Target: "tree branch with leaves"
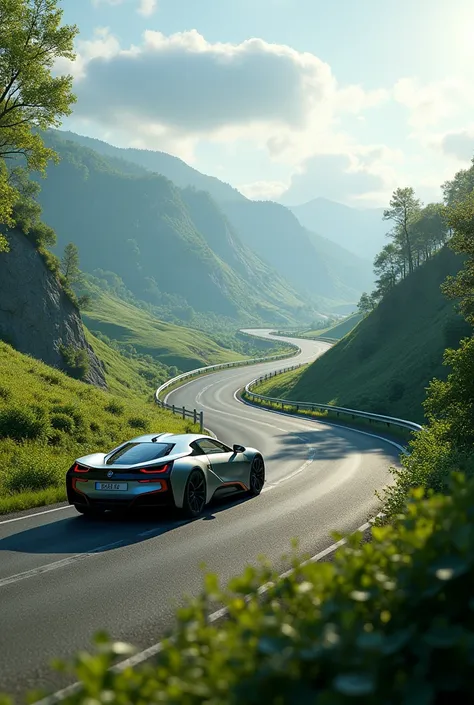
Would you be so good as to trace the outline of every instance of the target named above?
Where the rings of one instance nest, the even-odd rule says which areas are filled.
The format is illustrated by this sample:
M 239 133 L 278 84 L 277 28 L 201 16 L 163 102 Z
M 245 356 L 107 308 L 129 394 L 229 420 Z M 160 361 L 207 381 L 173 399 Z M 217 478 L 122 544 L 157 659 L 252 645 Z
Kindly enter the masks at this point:
M 60 126 L 62 118 L 70 114 L 75 98 L 72 92 L 72 75 L 53 76 L 53 68 L 58 59 L 74 60 L 74 39 L 78 31 L 75 25 L 61 25 L 63 11 L 57 7 L 57 0 L 0 0 L 0 189 L 2 196 L 3 212 L 0 211 L 0 222 L 7 223 L 13 217 L 13 207 L 19 195 L 12 186 L 5 195 L 5 160 L 17 161 L 22 156 L 28 169 L 43 172 L 49 160 L 57 158 L 55 152 L 45 146 L 38 131 Z

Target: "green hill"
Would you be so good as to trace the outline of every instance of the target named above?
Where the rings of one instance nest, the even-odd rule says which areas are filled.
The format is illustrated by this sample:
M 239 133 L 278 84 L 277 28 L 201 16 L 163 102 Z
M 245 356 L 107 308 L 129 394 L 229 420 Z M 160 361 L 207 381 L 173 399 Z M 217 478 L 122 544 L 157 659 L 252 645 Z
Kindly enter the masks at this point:
M 193 427 L 190 423 L 161 410 L 153 403 L 151 390 L 144 396 L 145 387 L 127 388 L 117 380 L 122 373 L 129 382 L 143 385 L 143 379 L 115 351 L 103 350 L 98 342 L 98 353 L 104 352 L 108 383 L 120 396 L 70 378 L 61 372 L 16 351 L 9 345 L 0 341 L 0 514 L 7 512 L 62 500 L 65 496 L 64 475 L 74 458 L 101 449 L 110 449 L 120 442 L 144 432 L 161 431 L 182 432 Z
M 461 260 L 450 249 L 444 248 L 409 277 L 398 284 L 384 299 L 379 306 L 331 349 L 309 367 L 280 379 L 272 380 L 259 388 L 260 393 L 302 401 L 314 401 L 400 417 L 419 422 L 423 421 L 422 403 L 425 397 L 425 390 L 432 377 L 446 378 L 449 370 L 441 364 L 445 347 L 456 347 L 461 337 L 470 334 L 470 328 L 455 310 L 454 304 L 441 293 L 440 286 L 447 276 L 459 271 Z
M 131 170 L 135 164 L 135 173 L 142 172 L 153 172 L 165 176 L 180 188 L 192 187 L 198 190 L 207 191 L 216 201 L 227 200 L 246 200 L 244 196 L 236 189 L 215 177 L 203 174 L 173 155 L 158 151 L 132 148 L 118 148 L 103 141 L 67 131 L 56 131 L 52 131 L 66 139 L 93 150 L 109 158 L 113 158 L 122 163 L 120 170 Z
M 141 355 L 147 355 L 166 366 L 174 366 L 180 370 L 185 371 L 201 366 L 234 360 L 244 357 L 232 351 L 220 347 L 217 343 L 200 331 L 178 326 L 158 320 L 149 313 L 106 293 L 97 290 L 91 297 L 91 302 L 82 313 L 84 323 L 94 335 L 98 332 L 109 339 L 134 349 Z
M 363 318 L 362 314 L 354 313 L 338 323 L 330 327 L 315 330 L 305 331 L 298 334 L 298 337 L 302 337 L 312 339 L 317 338 L 322 336 L 339 340 L 350 332 Z
M 248 252 L 215 204 L 206 194 L 185 194 L 164 177 L 155 174 L 135 175 L 122 173 L 118 159 L 111 162 L 97 153 L 49 133 L 45 139 L 61 156 L 60 165 L 48 167 L 48 179 L 41 181 L 40 202 L 43 208 L 43 219 L 57 231 L 59 253 L 70 240 L 79 246 L 82 269 L 91 273 L 98 269 L 115 272 L 136 297 L 158 305 L 165 296 L 173 296 L 182 307 L 183 302 L 197 312 L 217 315 L 246 324 L 302 320 L 314 310 L 273 270 Z M 220 256 L 211 248 L 212 233 L 220 231 L 227 240 L 227 249 L 233 252 Z M 193 220 L 202 200 L 203 205 L 199 225 Z

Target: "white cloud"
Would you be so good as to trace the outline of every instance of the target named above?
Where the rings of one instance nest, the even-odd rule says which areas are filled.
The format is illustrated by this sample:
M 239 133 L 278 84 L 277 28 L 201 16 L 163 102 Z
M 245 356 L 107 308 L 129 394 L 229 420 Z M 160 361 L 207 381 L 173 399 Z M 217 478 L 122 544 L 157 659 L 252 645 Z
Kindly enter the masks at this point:
M 394 99 L 409 110 L 408 124 L 417 131 L 422 131 L 427 128 L 437 125 L 456 114 L 465 107 L 473 104 L 471 87 L 460 78 L 449 78 L 424 84 L 421 84 L 416 78 L 403 78 L 396 82 L 393 91 Z
M 251 183 L 237 185 L 236 188 L 244 195 L 248 198 L 254 200 L 278 200 L 281 195 L 288 189 L 289 185 L 288 183 L 277 181 L 266 181 L 262 180 Z
M 293 175 L 289 189 L 278 199 L 283 203 L 293 206 L 307 202 L 318 196 L 345 202 L 360 198 L 369 193 L 372 201 L 377 197 L 373 194 L 383 194 L 382 199 L 390 190 L 391 180 L 388 174 L 381 171 L 376 155 L 357 155 L 353 153 L 327 153 L 313 156 L 303 163 L 298 171 Z
M 327 145 L 331 137 L 340 142 L 340 137 L 332 135 L 335 115 L 345 113 L 358 114 L 386 100 L 387 91 L 365 91 L 359 86 L 339 88 L 329 66 L 313 54 L 298 52 L 288 46 L 269 43 L 255 37 L 238 44 L 208 42 L 195 29 L 167 36 L 155 31 L 146 31 L 140 46 L 121 48 L 117 39 L 104 29 L 100 29 L 92 40 L 78 42 L 78 58 L 71 67 L 61 63 L 61 69 L 70 70 L 78 78 L 75 88 L 78 95 L 76 115 L 90 118 L 105 125 L 133 131 L 133 139 L 155 135 L 154 143 L 196 137 L 229 142 L 248 136 L 278 159 L 299 162 L 321 144 Z
M 444 154 L 451 156 L 460 161 L 468 163 L 474 158 L 474 126 L 470 125 L 466 129 L 445 133 L 440 139 L 439 144 Z
M 301 203 L 303 191 L 309 198 L 321 195 L 341 200 L 363 197 L 364 193 L 385 193 L 395 181 L 394 170 L 401 155 L 383 146 L 358 144 L 340 125 L 343 118 L 359 125 L 367 112 L 387 103 L 392 97 L 387 89 L 365 91 L 362 86 L 339 86 L 330 66 L 311 53 L 297 51 L 286 45 L 274 44 L 255 38 L 236 44 L 207 41 L 196 29 L 167 36 L 157 31 L 145 31 L 140 44 L 124 48 L 107 28 L 99 28 L 91 40 L 77 42 L 78 57 L 74 64 L 64 62 L 56 69 L 71 71 L 76 78 L 75 89 L 78 99 L 74 114 L 75 125 L 88 125 L 86 133 L 105 134 L 117 145 L 159 149 L 175 154 L 189 162 L 194 162 L 196 147 L 208 143 L 226 146 L 227 155 L 232 144 L 238 161 L 240 145 L 250 145 L 271 168 L 248 172 L 250 178 L 239 176 L 240 190 L 251 198 L 278 198 L 288 189 Z M 398 87 L 399 96 L 412 99 L 412 93 Z M 272 163 L 278 173 L 272 173 Z
M 138 13 L 146 17 L 153 15 L 157 8 L 157 0 L 140 0 L 138 9 Z
M 157 0 L 138 0 L 137 12 L 143 16 L 146 17 L 152 16 L 155 12 L 157 8 Z M 92 4 L 94 7 L 98 7 L 102 5 L 117 6 L 122 5 L 129 0 L 92 0 Z

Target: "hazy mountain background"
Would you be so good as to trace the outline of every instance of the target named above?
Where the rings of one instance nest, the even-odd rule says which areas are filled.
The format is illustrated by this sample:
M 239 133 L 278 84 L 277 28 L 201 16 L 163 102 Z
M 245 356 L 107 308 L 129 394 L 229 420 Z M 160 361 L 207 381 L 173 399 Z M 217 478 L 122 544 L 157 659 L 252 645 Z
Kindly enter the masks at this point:
M 375 257 L 387 242 L 385 235 L 390 229 L 390 223 L 382 221 L 384 208 L 357 209 L 323 198 L 316 198 L 304 204 L 290 207 L 290 209 L 295 215 L 303 226 L 331 240 L 351 252 L 372 262 Z
M 316 312 L 313 304 L 299 295 L 288 282 L 263 261 L 241 241 L 208 193 L 178 189 L 168 178 L 149 172 L 130 174 L 122 163 L 49 133 L 45 141 L 61 155 L 60 165 L 48 167 L 47 179 L 41 181 L 40 201 L 45 221 L 56 230 L 58 239 L 57 251 L 61 252 L 67 242 L 73 241 L 79 248 L 82 268 L 90 273 L 100 270 L 116 273 L 136 297 L 152 304 L 172 306 L 177 319 L 192 322 L 194 311 L 202 315 L 213 314 L 241 322 L 283 322 L 303 318 Z
M 281 204 L 269 201 L 251 201 L 231 186 L 214 177 L 202 174 L 179 159 L 164 153 L 147 150 L 118 148 L 99 140 L 66 132 L 48 132 L 48 139 L 60 140 L 67 140 L 91 149 L 105 157 L 109 166 L 123 174 L 142 177 L 146 173 L 158 173 L 166 177 L 183 189 L 182 196 L 188 209 L 192 209 L 194 222 L 200 221 L 198 227 L 205 236 L 214 252 L 221 246 L 234 251 L 227 263 L 242 275 L 242 268 L 253 267 L 250 263 L 244 264 L 245 258 L 249 257 L 249 249 L 236 266 L 234 243 L 239 242 L 239 246 L 245 245 L 256 254 L 259 260 L 272 268 L 301 296 L 322 312 L 329 312 L 339 309 L 352 310 L 363 290 L 370 289 L 373 283 L 372 262 L 373 248 L 364 244 L 372 239 L 362 237 L 364 227 L 357 210 L 341 206 L 340 226 L 327 227 L 323 236 L 297 218 L 290 210 Z M 350 215 L 353 210 L 358 223 L 360 248 L 355 247 L 355 234 L 352 243 L 352 252 L 340 243 L 351 239 L 345 234 L 350 225 Z M 192 196 L 189 188 L 206 191 L 208 195 Z M 322 223 L 331 224 L 331 215 L 321 218 Z

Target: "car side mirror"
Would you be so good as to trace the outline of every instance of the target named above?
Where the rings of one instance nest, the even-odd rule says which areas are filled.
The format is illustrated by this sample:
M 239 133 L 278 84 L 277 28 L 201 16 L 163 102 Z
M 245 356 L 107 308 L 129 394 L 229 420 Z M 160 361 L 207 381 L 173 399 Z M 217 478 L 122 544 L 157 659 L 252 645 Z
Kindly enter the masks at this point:
M 234 453 L 242 453 L 245 451 L 245 447 L 234 443 L 233 448 Z

